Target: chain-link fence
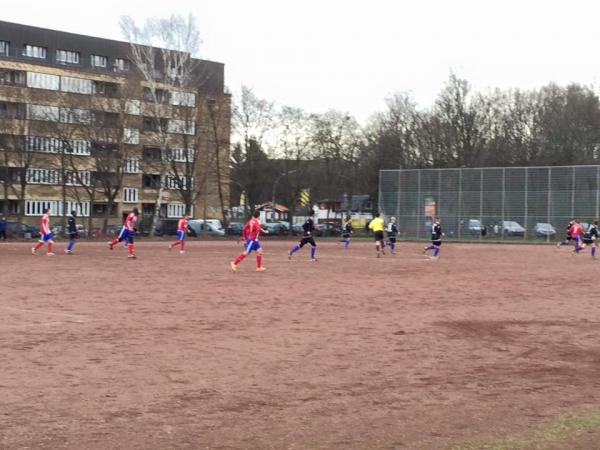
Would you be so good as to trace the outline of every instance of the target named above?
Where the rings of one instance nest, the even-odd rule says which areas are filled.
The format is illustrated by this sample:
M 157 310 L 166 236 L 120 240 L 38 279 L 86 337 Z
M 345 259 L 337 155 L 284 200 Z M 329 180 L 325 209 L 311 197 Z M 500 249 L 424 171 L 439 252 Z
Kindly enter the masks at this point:
M 379 210 L 388 219 L 392 216 L 396 216 L 403 238 L 428 238 L 433 217 L 439 217 L 447 237 L 459 239 L 480 239 L 547 240 L 562 239 L 565 234 L 565 227 L 572 218 L 579 218 L 585 227 L 599 217 L 600 197 L 600 166 L 563 166 L 559 167 L 523 167 L 456 169 L 380 170 L 379 191 Z

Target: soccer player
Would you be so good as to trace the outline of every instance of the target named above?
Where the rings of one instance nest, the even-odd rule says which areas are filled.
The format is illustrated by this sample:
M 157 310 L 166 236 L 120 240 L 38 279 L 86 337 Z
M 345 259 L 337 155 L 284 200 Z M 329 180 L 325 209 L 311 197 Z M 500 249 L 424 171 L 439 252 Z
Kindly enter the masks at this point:
M 67 225 L 69 237 L 69 242 L 65 251 L 66 254 L 71 254 L 77 238 L 79 237 L 76 226 L 76 212 L 74 209 L 69 217 Z
M 188 228 L 189 219 L 189 215 L 185 214 L 178 222 L 177 235 L 177 240 L 169 245 L 169 250 L 170 250 L 177 246 L 180 246 L 180 254 L 185 254 L 185 240 Z
M 308 217 L 305 222 L 302 226 L 303 230 L 303 235 L 299 244 L 295 245 L 288 253 L 288 259 L 291 260 L 293 253 L 297 252 L 300 249 L 306 244 L 310 243 L 311 247 L 310 253 L 311 257 L 310 261 L 315 262 L 317 261 L 316 255 L 316 244 L 313 237 L 313 232 L 315 228 L 313 219 L 314 215 L 314 211 L 311 210 L 308 214 Z
M 262 266 L 262 256 L 263 252 L 259 240 L 259 236 L 261 232 L 267 234 L 269 234 L 267 230 L 263 229 L 258 218 L 260 215 L 259 211 L 255 211 L 252 217 L 244 226 L 242 230 L 242 239 L 245 240 L 245 248 L 243 252 L 239 254 L 235 260 L 230 262 L 230 267 L 233 272 L 237 272 L 237 265 L 249 254 L 253 251 L 256 251 L 256 262 L 257 266 L 256 271 L 261 273 L 267 269 Z
M 369 224 L 368 228 L 374 233 L 376 251 L 378 259 L 383 253 L 385 256 L 384 245 L 384 222 L 379 213 L 375 213 L 374 217 Z
M 132 212 L 128 214 L 125 220 L 118 237 L 112 241 L 108 243 L 109 249 L 112 250 L 115 245 L 120 242 L 125 241 L 127 242 L 128 258 L 135 259 L 136 257 L 134 250 L 134 236 L 136 231 L 135 224 L 137 222 L 139 211 L 137 207 L 135 207 Z
M 39 249 L 47 243 L 47 256 L 54 256 L 52 249 L 54 243 L 53 240 L 53 234 L 50 229 L 50 222 L 49 218 L 50 214 L 50 208 L 46 208 L 43 210 L 43 214 L 40 221 L 40 238 L 38 242 L 35 247 L 32 247 L 32 254 L 36 254 L 37 250 Z
M 396 240 L 398 233 L 398 228 L 396 223 L 396 219 L 395 217 L 391 217 L 390 222 L 388 225 L 387 229 L 387 233 L 390 250 L 390 254 L 395 254 L 395 248 Z
M 575 243 L 575 247 L 572 254 L 577 254 L 584 249 L 583 242 L 582 240 L 584 232 L 583 228 L 580 224 L 578 219 L 574 219 L 574 221 L 570 228 L 569 233 L 571 237 L 571 240 Z
M 557 246 L 558 247 L 569 244 L 572 239 L 570 233 L 571 228 L 575 222 L 575 219 L 572 219 L 566 228 L 566 239 L 563 240 L 558 243 Z
M 350 243 L 350 237 L 353 232 L 351 217 L 348 215 L 345 220 L 343 224 L 342 233 L 342 242 L 344 245 L 344 249 L 347 249 Z
M 598 221 L 594 221 L 589 227 L 586 234 L 586 237 L 584 237 L 584 243 L 591 244 L 591 254 L 592 258 L 596 259 L 596 252 L 599 245 L 600 230 L 598 230 Z
M 438 259 L 439 255 L 440 247 L 442 243 L 441 239 L 443 235 L 442 228 L 440 223 L 439 218 L 436 217 L 432 225 L 431 232 L 431 238 L 432 244 L 424 248 L 424 253 L 430 250 L 433 250 L 433 254 L 432 259 Z

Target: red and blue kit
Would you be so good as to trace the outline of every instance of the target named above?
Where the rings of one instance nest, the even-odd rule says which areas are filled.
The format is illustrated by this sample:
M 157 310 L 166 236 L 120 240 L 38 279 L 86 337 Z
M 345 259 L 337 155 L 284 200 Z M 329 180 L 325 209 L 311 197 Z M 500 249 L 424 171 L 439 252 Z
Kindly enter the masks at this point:
M 137 220 L 137 215 L 132 212 L 127 215 L 118 237 L 112 241 L 108 243 L 109 249 L 112 250 L 115 245 L 120 242 L 125 241 L 127 242 L 127 246 L 129 257 L 135 258 L 134 249 L 134 236 L 136 232 L 135 224 Z
M 49 215 L 48 214 L 44 214 L 41 218 L 40 223 L 40 234 L 41 236 L 40 240 L 44 242 L 46 242 L 53 239 L 53 235 L 50 229 Z
M 178 221 L 177 234 L 177 236 L 178 240 L 182 241 L 185 239 L 189 221 L 188 219 L 183 218 Z
M 265 231 L 261 226 L 260 222 L 257 218 L 253 218 L 245 224 L 242 230 L 242 237 L 245 241 L 245 247 L 247 255 L 253 250 L 255 251 L 261 248 L 260 246 L 259 237 L 260 233 Z
M 581 243 L 584 232 L 583 228 L 579 223 L 575 222 L 570 226 L 569 230 L 569 234 L 572 240 L 574 240 L 577 244 Z

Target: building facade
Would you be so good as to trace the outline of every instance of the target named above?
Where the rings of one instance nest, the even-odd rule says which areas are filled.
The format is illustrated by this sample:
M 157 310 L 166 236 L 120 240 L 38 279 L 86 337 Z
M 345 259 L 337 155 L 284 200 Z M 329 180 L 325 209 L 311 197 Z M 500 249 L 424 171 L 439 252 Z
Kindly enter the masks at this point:
M 228 164 L 231 109 L 231 99 L 224 86 L 224 64 L 189 58 L 189 76 L 183 81 L 157 64 L 151 79 L 144 75 L 129 43 L 73 34 L 0 21 L 0 213 L 11 219 L 35 225 L 44 208 L 49 207 L 53 216 L 66 216 L 73 209 L 94 228 L 119 223 L 124 215 L 137 206 L 148 224 L 156 209 L 161 217 L 180 217 L 186 212 L 193 216 L 221 218 L 221 209 L 227 208 L 229 180 Z M 163 60 L 166 50 L 154 49 L 157 60 Z

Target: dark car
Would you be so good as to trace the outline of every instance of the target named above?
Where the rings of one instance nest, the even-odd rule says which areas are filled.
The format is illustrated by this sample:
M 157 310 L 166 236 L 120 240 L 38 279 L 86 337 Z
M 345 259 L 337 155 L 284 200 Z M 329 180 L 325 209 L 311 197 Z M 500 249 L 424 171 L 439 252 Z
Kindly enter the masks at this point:
M 178 220 L 180 219 L 161 219 L 157 224 L 154 230 L 154 236 L 171 236 L 177 234 Z
M 7 237 L 12 238 L 35 238 L 39 236 L 39 228 L 37 227 L 26 224 L 20 222 L 8 221 L 6 228 L 6 233 Z
M 303 234 L 303 229 L 302 224 L 293 224 L 291 227 L 291 231 L 292 235 L 299 235 Z
M 277 222 L 270 222 L 266 223 L 261 223 L 262 228 L 268 231 L 268 235 L 274 236 L 287 234 L 287 230 L 286 229 L 281 223 Z
M 243 224 L 239 222 L 232 222 L 227 225 L 225 232 L 226 230 L 226 235 L 235 236 L 241 236 L 242 234 Z
M 315 226 L 315 236 L 337 236 L 341 234 L 341 228 L 339 224 L 335 223 L 327 222 L 323 222 L 325 223 L 320 223 Z

